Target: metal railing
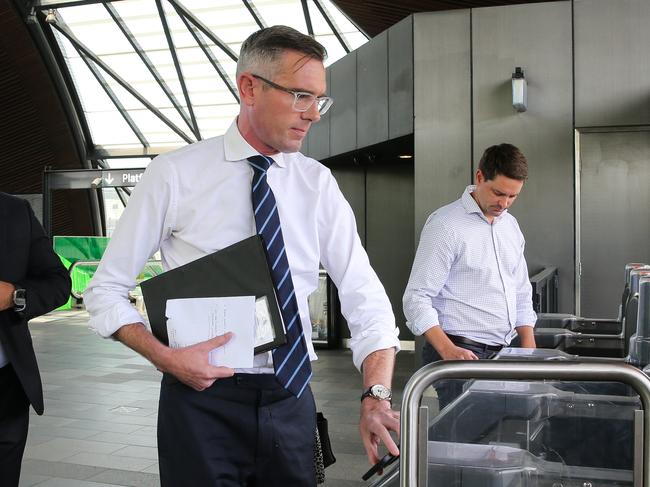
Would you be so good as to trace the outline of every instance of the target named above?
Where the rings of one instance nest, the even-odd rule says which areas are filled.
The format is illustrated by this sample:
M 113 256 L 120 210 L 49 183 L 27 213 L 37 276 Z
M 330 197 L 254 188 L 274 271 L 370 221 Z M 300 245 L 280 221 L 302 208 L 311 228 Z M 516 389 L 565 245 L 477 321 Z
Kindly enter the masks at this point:
M 144 268 L 141 272 L 146 272 L 154 276 L 160 274 L 162 270 L 162 264 L 161 260 L 152 259 L 147 261 Z M 99 265 L 100 260 L 78 260 L 73 263 L 68 270 L 71 276 L 73 272 L 77 267 L 88 267 L 93 269 L 93 273 Z M 77 299 L 83 299 L 83 293 L 86 289 L 76 289 L 74 283 L 72 284 L 71 295 Z M 141 279 L 137 279 L 138 285 Z
M 433 383 L 443 379 L 537 380 L 615 381 L 624 383 L 635 389 L 641 400 L 644 411 L 638 411 L 635 417 L 635 426 L 640 434 L 635 445 L 634 468 L 634 487 L 650 487 L 650 378 L 639 370 L 629 365 L 618 362 L 562 362 L 548 361 L 544 362 L 516 361 L 440 361 L 426 366 L 415 372 L 404 389 L 401 411 L 401 426 L 400 487 L 426 487 L 427 457 L 427 408 L 420 406 L 424 392 Z
M 558 309 L 558 298 L 559 276 L 557 267 L 547 267 L 529 278 L 532 288 L 533 307 L 536 313 L 556 313 Z

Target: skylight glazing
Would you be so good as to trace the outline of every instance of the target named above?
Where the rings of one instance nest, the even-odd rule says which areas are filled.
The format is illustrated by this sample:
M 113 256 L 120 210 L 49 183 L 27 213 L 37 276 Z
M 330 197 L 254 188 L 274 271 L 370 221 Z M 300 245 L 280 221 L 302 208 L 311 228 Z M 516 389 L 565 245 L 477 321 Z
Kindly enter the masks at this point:
M 118 168 L 120 159 L 109 159 L 112 152 L 130 152 L 136 156 L 146 149 L 153 153 L 224 133 L 238 111 L 238 98 L 235 86 L 236 61 L 242 41 L 262 25 L 287 24 L 305 33 L 312 33 L 328 50 L 327 66 L 368 40 L 329 0 L 222 0 L 215 2 L 200 0 L 124 0 L 120 1 L 60 7 L 56 12 L 56 22 L 50 23 L 82 104 L 83 114 L 91 133 L 91 146 L 100 147 L 107 156 L 104 162 Z M 145 166 L 149 159 L 139 159 Z

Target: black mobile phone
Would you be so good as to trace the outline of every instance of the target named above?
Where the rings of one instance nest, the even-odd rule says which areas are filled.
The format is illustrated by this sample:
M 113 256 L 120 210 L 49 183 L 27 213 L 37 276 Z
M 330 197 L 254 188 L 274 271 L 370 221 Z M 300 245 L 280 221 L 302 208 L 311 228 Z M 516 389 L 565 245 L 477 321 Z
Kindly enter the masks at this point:
M 365 481 L 369 479 L 375 474 L 381 474 L 384 468 L 388 467 L 388 466 L 396 461 L 399 457 L 388 453 L 378 462 L 369 469 L 361 478 Z

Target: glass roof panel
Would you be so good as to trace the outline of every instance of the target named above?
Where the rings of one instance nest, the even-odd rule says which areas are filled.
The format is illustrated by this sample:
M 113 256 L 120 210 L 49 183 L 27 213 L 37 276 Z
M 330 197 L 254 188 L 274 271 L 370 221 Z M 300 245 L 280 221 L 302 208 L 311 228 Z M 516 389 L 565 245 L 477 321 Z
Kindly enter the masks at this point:
M 258 0 L 253 3 L 268 26 L 277 25 L 287 25 L 296 29 L 303 33 L 307 33 L 307 27 L 303 10 L 302 5 L 300 0 Z M 310 4 L 310 11 L 315 7 Z
M 122 158 L 104 159 L 110 168 L 128 169 L 135 168 L 146 168 L 152 159 L 145 157 L 133 158 Z
M 157 117 L 150 111 L 144 108 L 137 110 L 128 110 L 129 114 L 133 119 L 138 127 L 142 130 L 151 146 L 174 145 L 185 145 L 186 141 L 181 136 L 177 134 L 167 125 Z M 172 109 L 161 109 L 160 111 L 168 118 L 174 118 L 178 113 Z M 188 136 L 193 138 L 191 133 L 187 129 L 182 131 Z
M 89 4 L 62 8 L 57 11 L 58 16 L 63 20 L 78 39 L 93 52 L 98 55 L 120 52 L 131 52 L 132 48 L 110 16 L 103 4 Z
M 350 43 L 353 50 L 359 47 L 367 41 L 365 34 L 361 33 L 345 14 L 338 9 L 330 0 L 322 0 L 323 3 L 326 9 L 330 14 L 336 24 L 348 42 Z M 358 38 L 357 34 L 359 34 L 363 40 L 359 45 L 351 42 L 350 36 L 353 35 Z
M 85 112 L 88 125 L 93 140 L 102 140 L 109 144 L 139 144 L 139 141 L 111 100 L 72 45 L 63 35 L 55 31 L 55 35 L 60 43 L 64 57 L 68 66 L 76 88 L 80 96 L 80 101 Z
M 162 113 L 192 140 L 196 138 L 191 129 L 189 111 L 155 0 L 110 1 L 108 7 L 101 4 L 78 5 L 59 8 L 57 13 L 62 22 L 59 27 L 68 30 L 151 105 Z M 244 39 L 259 28 L 253 16 L 241 0 L 222 0 L 215 2 L 200 0 L 176 0 L 189 14 L 179 14 L 170 0 L 162 0 L 163 9 L 202 138 L 218 135 L 225 131 L 238 111 L 236 99 L 230 91 L 186 24 L 194 27 L 212 55 L 235 84 L 236 62 L 218 45 L 194 24 L 200 23 L 237 55 Z M 83 114 L 89 124 L 93 144 L 114 149 L 141 149 L 142 145 L 120 113 L 71 44 L 53 28 L 82 104 Z M 98 70 L 151 146 L 177 147 L 188 143 L 184 139 L 103 70 Z M 266 25 L 287 24 L 305 33 L 307 28 L 300 0 L 251 0 Z M 328 50 L 327 66 L 345 55 L 345 51 L 322 16 L 313 0 L 308 0 L 309 10 L 316 37 Z M 352 50 L 368 41 L 330 0 L 321 0 Z M 176 101 L 177 109 L 110 14 L 109 9 L 113 10 L 148 58 Z
M 208 105 L 200 106 L 195 109 L 195 113 L 204 138 L 211 137 L 223 134 L 228 128 L 239 111 L 239 105 L 235 103 L 221 105 Z

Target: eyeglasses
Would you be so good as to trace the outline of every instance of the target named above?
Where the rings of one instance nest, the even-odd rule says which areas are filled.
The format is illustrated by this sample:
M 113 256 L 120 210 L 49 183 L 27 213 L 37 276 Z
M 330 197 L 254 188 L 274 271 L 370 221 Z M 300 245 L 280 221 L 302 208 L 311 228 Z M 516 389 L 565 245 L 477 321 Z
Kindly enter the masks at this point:
M 252 74 L 253 77 L 262 81 L 275 89 L 294 95 L 293 109 L 300 112 L 306 112 L 316 103 L 319 114 L 324 115 L 331 107 L 334 101 L 331 97 L 326 96 L 318 97 L 310 93 L 291 90 L 275 83 L 260 76 Z

